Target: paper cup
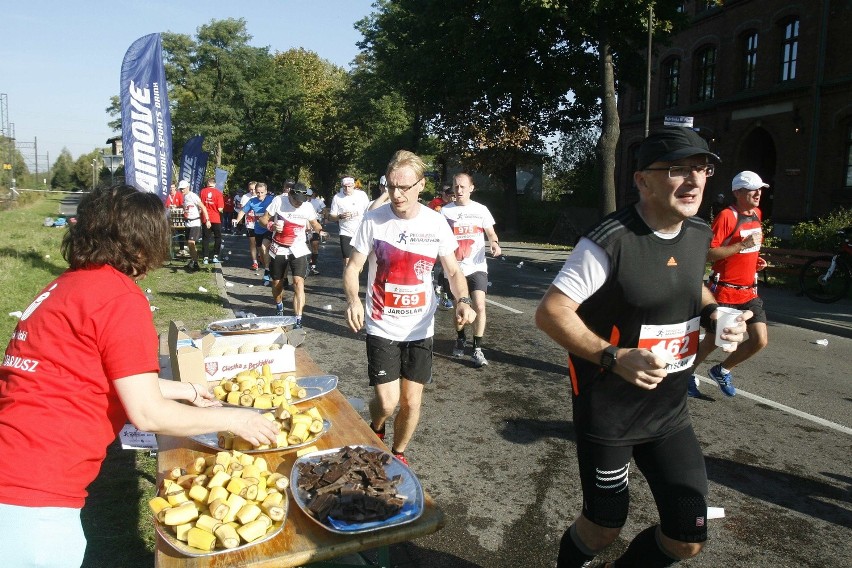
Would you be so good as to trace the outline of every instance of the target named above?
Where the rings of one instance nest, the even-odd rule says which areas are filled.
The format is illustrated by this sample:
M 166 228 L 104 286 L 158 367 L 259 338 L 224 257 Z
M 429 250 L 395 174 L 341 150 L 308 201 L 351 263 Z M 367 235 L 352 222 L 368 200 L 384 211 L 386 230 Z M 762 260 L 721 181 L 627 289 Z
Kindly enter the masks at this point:
M 280 233 L 284 232 L 284 224 L 285 226 L 284 220 L 278 219 L 275 223 L 275 232 Z
M 741 315 L 743 311 L 727 307 L 718 307 L 716 311 L 718 315 L 716 322 L 715 345 L 722 348 L 727 351 L 732 351 L 736 349 L 737 344 L 722 340 L 720 337 L 726 327 L 732 327 L 736 325 L 736 318 Z

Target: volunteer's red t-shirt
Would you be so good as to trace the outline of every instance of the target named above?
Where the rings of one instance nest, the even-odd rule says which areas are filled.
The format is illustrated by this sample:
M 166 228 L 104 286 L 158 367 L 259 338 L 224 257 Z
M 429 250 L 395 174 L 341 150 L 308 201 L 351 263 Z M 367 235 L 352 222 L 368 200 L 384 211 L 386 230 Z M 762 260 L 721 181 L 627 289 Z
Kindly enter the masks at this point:
M 209 215 L 211 223 L 221 223 L 221 217 L 220 210 L 224 208 L 224 200 L 223 195 L 219 190 L 214 187 L 209 186 L 202 189 L 199 195 L 202 202 L 205 206 Z
M 149 372 L 158 372 L 158 340 L 147 299 L 133 280 L 108 265 L 91 269 L 66 271 L 46 287 L 24 312 L 7 347 L 0 371 L 0 503 L 22 506 L 48 506 L 81 508 L 87 495 L 86 488 L 97 476 L 107 448 L 127 421 L 126 413 L 114 388 L 112 380 Z

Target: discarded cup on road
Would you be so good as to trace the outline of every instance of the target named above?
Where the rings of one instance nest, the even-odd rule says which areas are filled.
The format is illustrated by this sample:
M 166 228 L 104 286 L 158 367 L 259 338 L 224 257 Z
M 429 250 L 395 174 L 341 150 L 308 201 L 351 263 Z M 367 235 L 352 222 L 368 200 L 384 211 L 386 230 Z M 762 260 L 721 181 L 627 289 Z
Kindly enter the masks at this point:
M 826 339 L 818 339 L 820 340 L 815 340 L 811 342 L 815 344 L 817 345 L 826 346 L 828 345 L 828 340 Z
M 718 307 L 716 310 L 718 317 L 716 325 L 715 345 L 722 348 L 726 351 L 733 351 L 737 349 L 737 344 L 733 342 L 728 342 L 720 338 L 725 329 L 736 325 L 736 318 L 743 314 L 743 311 L 728 307 Z
M 323 306 L 323 309 L 326 311 L 332 311 L 333 308 L 331 304 L 327 304 Z
M 198 289 L 198 291 L 204 293 L 208 291 L 205 287 L 201 286 L 199 286 Z
M 234 284 L 231 282 L 227 282 L 225 283 L 226 287 L 234 287 Z

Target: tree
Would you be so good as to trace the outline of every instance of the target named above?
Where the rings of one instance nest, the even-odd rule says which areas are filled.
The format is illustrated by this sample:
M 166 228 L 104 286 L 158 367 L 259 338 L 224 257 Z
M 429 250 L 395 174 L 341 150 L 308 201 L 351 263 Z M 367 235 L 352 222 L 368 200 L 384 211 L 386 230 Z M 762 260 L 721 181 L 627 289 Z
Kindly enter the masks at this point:
M 521 157 L 543 150 L 544 139 L 554 131 L 565 108 L 571 106 L 572 69 L 583 61 L 583 46 L 562 42 L 564 20 L 552 17 L 552 8 L 536 2 L 489 2 L 482 0 L 436 0 L 429 2 L 398 0 L 378 3 L 378 12 L 355 25 L 365 37 L 358 47 L 367 52 L 377 71 L 402 97 L 414 119 L 412 127 L 415 145 L 429 132 L 439 138 L 446 152 L 459 156 L 470 166 L 492 175 L 503 190 L 505 231 L 515 230 L 517 208 L 516 169 Z
M 50 184 L 53 189 L 69 190 L 74 188 L 74 163 L 71 155 L 67 148 L 63 148 L 52 169 L 53 173 Z
M 579 108 L 599 109 L 601 133 L 596 148 L 601 176 L 601 211 L 605 214 L 616 209 L 615 154 L 620 135 L 616 103 L 616 96 L 619 80 L 639 86 L 644 84 L 645 55 L 649 10 L 653 6 L 655 43 L 663 42 L 673 28 L 687 23 L 685 16 L 679 11 L 683 3 L 679 0 L 625 0 L 618 2 L 607 0 L 539 0 L 542 5 L 551 9 L 553 17 L 564 22 L 565 42 L 586 47 L 584 54 L 590 60 L 576 69 L 586 71 L 573 89 Z M 593 58 L 597 66 L 591 65 Z

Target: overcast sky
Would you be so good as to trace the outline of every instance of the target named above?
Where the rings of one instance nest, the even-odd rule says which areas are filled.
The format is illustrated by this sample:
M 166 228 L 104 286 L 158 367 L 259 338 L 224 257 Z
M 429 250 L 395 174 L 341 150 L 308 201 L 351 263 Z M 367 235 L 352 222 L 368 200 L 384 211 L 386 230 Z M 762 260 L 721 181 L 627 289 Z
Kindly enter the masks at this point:
M 7 2 L 0 11 L 3 23 L 0 44 L 0 93 L 6 96 L 8 121 L 13 124 L 17 142 L 31 145 L 37 139 L 40 171 L 45 164 L 46 154 L 54 162 L 63 148 L 67 148 L 74 158 L 104 146 L 107 139 L 117 134 L 106 126 L 110 118 L 105 110 L 112 96 L 118 95 L 121 64 L 126 50 L 138 37 L 157 32 L 183 33 L 194 37 L 198 28 L 214 19 L 244 18 L 253 47 L 270 47 L 271 52 L 303 47 L 346 69 L 357 54 L 356 42 L 361 38 L 352 25 L 371 12 L 372 0 L 206 0 L 202 2 L 179 0 L 150 0 L 131 2 L 123 0 L 16 0 Z M 33 151 L 21 150 L 29 163 Z

